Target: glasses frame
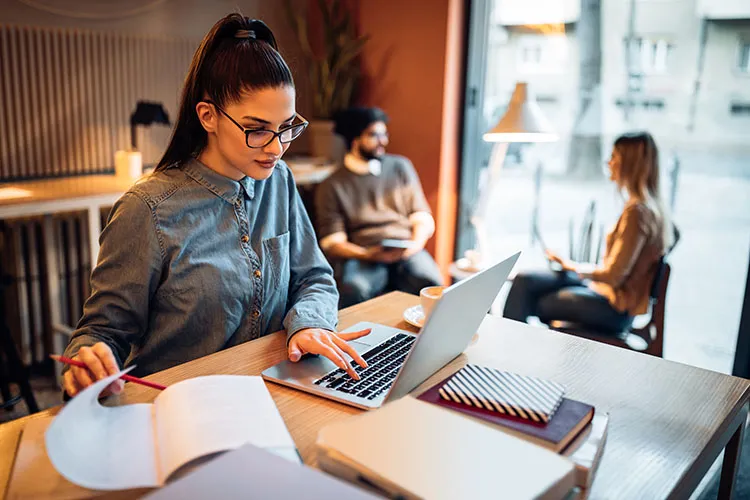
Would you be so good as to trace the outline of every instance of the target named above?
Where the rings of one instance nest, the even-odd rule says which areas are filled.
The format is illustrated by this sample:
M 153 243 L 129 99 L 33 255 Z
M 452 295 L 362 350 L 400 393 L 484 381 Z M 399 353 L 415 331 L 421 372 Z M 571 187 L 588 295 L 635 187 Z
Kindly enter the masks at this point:
M 302 120 L 302 123 L 295 124 L 281 128 L 278 132 L 264 128 L 255 128 L 249 129 L 240 124 L 225 111 L 213 101 L 207 100 L 205 102 L 212 105 L 222 114 L 226 117 L 241 130 L 242 130 L 245 135 L 245 143 L 248 148 L 255 149 L 259 149 L 267 147 L 270 144 L 278 137 L 281 144 L 288 144 L 299 137 L 305 130 L 309 124 L 308 120 L 298 113 L 295 113 L 295 118 Z M 249 134 L 255 132 L 259 132 L 260 131 L 268 132 L 272 134 L 269 140 L 265 144 L 258 146 L 251 146 L 249 143 Z M 295 137 L 288 141 L 282 140 L 281 135 L 288 130 L 302 126 L 300 133 Z

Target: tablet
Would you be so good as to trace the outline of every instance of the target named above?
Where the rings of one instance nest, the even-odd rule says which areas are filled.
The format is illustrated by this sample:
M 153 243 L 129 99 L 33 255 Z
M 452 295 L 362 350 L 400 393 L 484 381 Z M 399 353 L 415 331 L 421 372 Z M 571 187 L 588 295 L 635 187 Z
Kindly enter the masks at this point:
M 399 249 L 408 249 L 413 247 L 414 243 L 412 240 L 387 239 L 385 239 L 380 242 L 382 247 L 388 248 Z

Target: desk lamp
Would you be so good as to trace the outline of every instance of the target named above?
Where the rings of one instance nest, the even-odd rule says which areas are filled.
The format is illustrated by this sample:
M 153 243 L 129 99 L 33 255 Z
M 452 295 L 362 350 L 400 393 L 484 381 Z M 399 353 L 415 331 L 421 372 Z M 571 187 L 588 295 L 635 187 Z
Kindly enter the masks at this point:
M 476 246 L 469 259 L 473 267 L 481 268 L 488 251 L 487 231 L 485 221 L 490 196 L 499 179 L 500 172 L 504 163 L 509 143 L 531 143 L 554 142 L 559 139 L 533 97 L 529 95 L 528 86 L 526 82 L 517 82 L 505 113 L 494 127 L 483 135 L 483 141 L 494 143 L 491 155 L 486 182 L 480 182 L 480 189 L 479 198 L 474 212 L 470 220 L 475 229 L 477 242 Z
M 140 177 L 143 173 L 142 158 L 141 152 L 137 148 L 137 135 L 136 133 L 138 125 L 149 126 L 155 123 L 162 124 L 169 126 L 170 122 L 168 115 L 162 104 L 157 102 L 141 101 L 137 101 L 136 108 L 130 117 L 130 128 L 131 146 L 128 151 L 117 151 L 115 157 L 115 167 L 116 175 L 134 178 Z

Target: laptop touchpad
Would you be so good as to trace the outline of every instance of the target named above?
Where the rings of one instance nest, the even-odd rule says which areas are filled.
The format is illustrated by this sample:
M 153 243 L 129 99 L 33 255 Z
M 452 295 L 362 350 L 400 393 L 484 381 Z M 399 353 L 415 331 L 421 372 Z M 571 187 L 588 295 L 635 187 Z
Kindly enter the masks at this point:
M 356 351 L 360 353 L 364 352 L 368 350 L 376 344 L 374 343 L 370 343 L 366 337 L 360 339 L 349 341 L 348 344 L 355 348 Z

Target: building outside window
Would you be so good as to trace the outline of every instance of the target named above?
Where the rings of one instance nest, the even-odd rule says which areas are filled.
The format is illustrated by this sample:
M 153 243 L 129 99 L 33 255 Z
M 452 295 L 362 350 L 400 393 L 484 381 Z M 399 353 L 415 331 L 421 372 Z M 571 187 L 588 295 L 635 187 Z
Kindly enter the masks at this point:
M 633 66 L 631 69 L 634 73 L 651 74 L 664 74 L 668 72 L 670 59 L 673 47 L 667 40 L 661 39 L 654 39 L 642 38 L 634 38 L 631 47 L 631 59 Z
M 737 67 L 739 71 L 746 74 L 750 74 L 750 40 L 741 40 L 739 46 L 737 63 Z

